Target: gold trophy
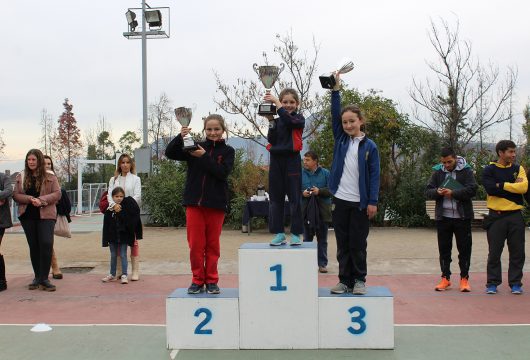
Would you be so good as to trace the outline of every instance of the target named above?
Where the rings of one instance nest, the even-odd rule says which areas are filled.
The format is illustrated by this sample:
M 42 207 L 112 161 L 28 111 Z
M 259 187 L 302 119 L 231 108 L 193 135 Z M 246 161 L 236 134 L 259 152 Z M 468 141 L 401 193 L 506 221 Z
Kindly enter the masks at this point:
M 272 88 L 274 84 L 277 80 L 280 74 L 283 70 L 285 65 L 282 63 L 280 67 L 269 65 L 263 66 L 259 66 L 255 63 L 253 67 L 259 78 L 266 90 L 266 94 L 270 94 Z M 262 116 L 269 115 L 275 115 L 277 110 L 275 104 L 271 103 L 260 103 L 258 109 L 258 114 Z
M 184 127 L 188 127 L 191 121 L 192 115 L 192 109 L 184 107 L 179 107 L 175 109 L 175 115 L 178 122 Z M 189 133 L 183 137 L 183 144 L 182 149 L 185 151 L 194 151 L 198 149 L 197 145 Z
M 333 89 L 333 88 L 336 84 L 336 79 L 333 72 L 330 73 L 319 76 L 319 79 L 322 87 L 328 89 Z M 339 73 L 340 74 L 344 74 L 351 71 L 354 67 L 354 63 L 350 60 L 348 59 L 344 59 L 339 63 L 338 68 L 335 72 Z

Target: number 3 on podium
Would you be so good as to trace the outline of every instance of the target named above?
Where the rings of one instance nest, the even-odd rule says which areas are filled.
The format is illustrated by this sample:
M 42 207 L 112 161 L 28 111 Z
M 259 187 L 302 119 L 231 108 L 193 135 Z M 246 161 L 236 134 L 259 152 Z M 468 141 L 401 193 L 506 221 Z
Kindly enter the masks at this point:
M 366 311 L 362 307 L 358 306 L 354 306 L 347 310 L 352 315 L 351 320 L 353 324 L 357 324 L 359 325 L 355 328 L 351 326 L 347 329 L 350 333 L 354 335 L 358 335 L 362 333 L 366 330 L 366 324 L 363 319 L 364 319 L 366 315 Z M 358 315 L 354 316 L 355 313 L 358 313 Z

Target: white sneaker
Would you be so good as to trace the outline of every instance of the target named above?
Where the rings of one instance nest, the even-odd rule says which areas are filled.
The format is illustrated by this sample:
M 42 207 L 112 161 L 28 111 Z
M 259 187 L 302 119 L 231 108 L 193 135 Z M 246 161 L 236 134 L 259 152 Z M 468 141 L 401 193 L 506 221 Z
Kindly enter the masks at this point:
M 120 280 L 121 278 L 121 284 L 128 284 L 128 280 L 127 275 L 123 274 L 125 275 L 121 275 Z
M 115 276 L 114 276 L 111 274 L 108 275 L 101 279 L 101 281 L 105 283 L 108 282 L 116 280 Z

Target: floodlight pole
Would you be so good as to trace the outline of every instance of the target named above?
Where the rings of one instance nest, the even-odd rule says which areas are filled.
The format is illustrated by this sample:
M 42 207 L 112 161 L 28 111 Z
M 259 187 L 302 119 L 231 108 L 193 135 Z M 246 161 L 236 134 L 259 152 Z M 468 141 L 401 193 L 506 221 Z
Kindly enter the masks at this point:
M 148 122 L 147 99 L 147 56 L 146 51 L 146 19 L 145 14 L 146 8 L 146 4 L 145 0 L 142 0 L 142 82 L 143 104 L 143 142 L 142 147 L 148 147 Z

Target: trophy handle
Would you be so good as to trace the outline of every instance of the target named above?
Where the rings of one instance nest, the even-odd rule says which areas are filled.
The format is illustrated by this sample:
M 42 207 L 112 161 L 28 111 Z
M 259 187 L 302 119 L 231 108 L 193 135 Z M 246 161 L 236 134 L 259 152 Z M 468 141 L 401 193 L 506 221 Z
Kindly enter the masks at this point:
M 259 71 L 259 67 L 257 63 L 254 63 L 253 66 L 253 68 L 255 72 L 258 76 L 260 75 Z
M 283 63 L 281 63 L 279 67 L 279 69 L 280 69 L 278 73 L 278 78 L 279 76 L 283 71 L 285 67 L 285 64 Z

